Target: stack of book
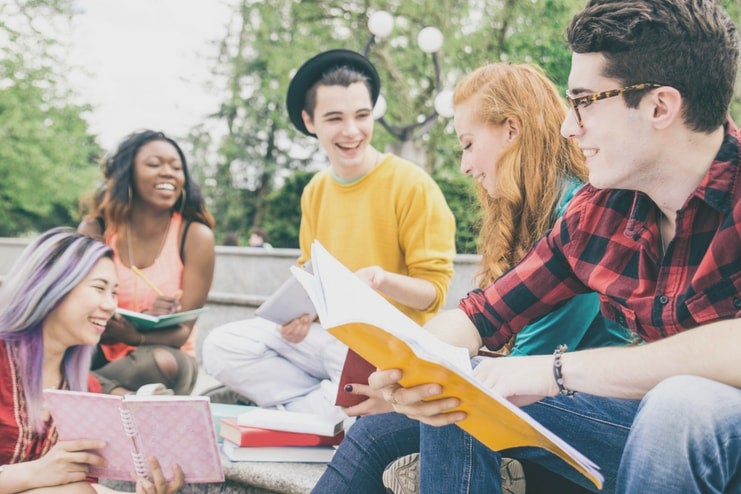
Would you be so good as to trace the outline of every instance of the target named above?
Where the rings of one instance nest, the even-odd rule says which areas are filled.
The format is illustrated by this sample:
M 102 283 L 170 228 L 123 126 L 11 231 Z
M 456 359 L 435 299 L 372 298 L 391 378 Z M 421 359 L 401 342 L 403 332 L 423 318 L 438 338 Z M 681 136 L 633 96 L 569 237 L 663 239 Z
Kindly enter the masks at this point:
M 337 446 L 344 437 L 344 418 L 259 408 L 255 407 L 235 417 L 224 417 L 220 419 L 219 436 L 223 438 L 222 451 L 232 461 L 325 463 L 330 461 Z

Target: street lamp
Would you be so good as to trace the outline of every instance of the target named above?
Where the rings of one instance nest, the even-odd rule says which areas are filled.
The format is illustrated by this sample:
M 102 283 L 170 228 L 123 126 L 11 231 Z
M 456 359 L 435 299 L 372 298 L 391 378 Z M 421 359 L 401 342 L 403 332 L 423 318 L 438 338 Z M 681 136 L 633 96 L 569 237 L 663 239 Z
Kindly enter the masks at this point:
M 428 26 L 419 31 L 416 43 L 423 52 L 431 55 L 434 71 L 434 89 L 436 94 L 433 107 L 427 114 L 421 117 L 414 122 L 404 125 L 392 125 L 385 120 L 384 115 L 387 107 L 385 98 L 380 95 L 374 109 L 374 117 L 388 132 L 402 143 L 402 154 L 410 154 L 411 149 L 406 144 L 419 138 L 427 133 L 438 115 L 446 117 L 452 116 L 452 91 L 442 88 L 441 73 L 438 54 L 444 42 L 444 36 L 438 28 L 432 26 Z M 364 54 L 368 56 L 373 45 L 386 38 L 390 35 L 394 27 L 394 17 L 386 11 L 376 11 L 368 18 L 368 28 L 371 35 L 365 47 Z M 419 154 L 419 150 L 415 150 L 413 154 Z

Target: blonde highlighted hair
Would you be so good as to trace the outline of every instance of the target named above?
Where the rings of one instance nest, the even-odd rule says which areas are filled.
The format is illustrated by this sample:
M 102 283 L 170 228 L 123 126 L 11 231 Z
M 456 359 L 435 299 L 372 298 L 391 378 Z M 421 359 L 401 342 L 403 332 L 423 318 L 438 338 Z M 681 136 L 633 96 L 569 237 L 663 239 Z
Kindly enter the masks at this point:
M 529 64 L 493 63 L 479 68 L 466 76 L 457 84 L 453 98 L 454 107 L 472 100 L 478 118 L 486 124 L 501 125 L 509 119 L 519 122 L 521 130 L 519 136 L 506 151 L 496 165 L 496 192 L 492 198 L 481 185 L 477 186 L 482 212 L 478 251 L 482 256 L 482 267 L 478 274 L 479 287 L 487 286 L 522 259 L 534 244 L 552 225 L 556 218 L 556 210 L 567 182 L 571 180 L 587 181 L 587 172 L 583 155 L 575 142 L 562 138 L 560 128 L 568 109 L 556 88 L 539 67 Z

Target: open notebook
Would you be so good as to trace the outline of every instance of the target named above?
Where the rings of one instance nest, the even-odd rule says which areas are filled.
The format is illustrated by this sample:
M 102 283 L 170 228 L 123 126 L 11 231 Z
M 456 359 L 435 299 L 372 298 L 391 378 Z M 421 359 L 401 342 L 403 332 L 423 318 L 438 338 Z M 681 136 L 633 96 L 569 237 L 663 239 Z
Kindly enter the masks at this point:
M 186 483 L 222 482 L 224 478 L 208 397 L 194 396 L 144 396 L 130 395 L 122 396 L 59 390 L 44 390 L 44 397 L 57 429 L 60 440 L 87 439 L 98 439 L 106 441 L 107 446 L 96 452 L 107 460 L 108 464 L 105 468 L 92 466 L 88 474 L 94 477 L 130 481 L 132 472 L 151 479 L 145 458 L 152 456 L 157 458 L 167 479 L 172 479 L 172 465 L 177 464 L 183 469 Z

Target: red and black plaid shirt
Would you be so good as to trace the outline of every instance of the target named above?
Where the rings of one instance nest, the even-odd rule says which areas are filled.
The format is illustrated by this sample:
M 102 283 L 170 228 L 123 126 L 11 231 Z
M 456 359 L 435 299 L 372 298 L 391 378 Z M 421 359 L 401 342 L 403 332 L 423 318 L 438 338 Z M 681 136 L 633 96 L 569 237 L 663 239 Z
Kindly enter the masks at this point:
M 658 222 L 660 212 L 649 197 L 640 192 L 611 189 L 599 190 L 589 185 L 584 186 L 572 200 L 565 214 L 522 262 L 484 290 L 473 290 L 459 305 L 475 325 L 488 348 L 498 348 L 523 327 L 576 294 L 592 291 L 599 293 L 603 315 L 630 329 L 647 341 L 653 341 L 715 320 L 741 317 L 741 187 L 739 159 L 739 140 L 741 133 L 732 122 L 727 122 L 725 139 L 717 156 L 700 184 L 677 213 L 675 237 L 661 257 Z

